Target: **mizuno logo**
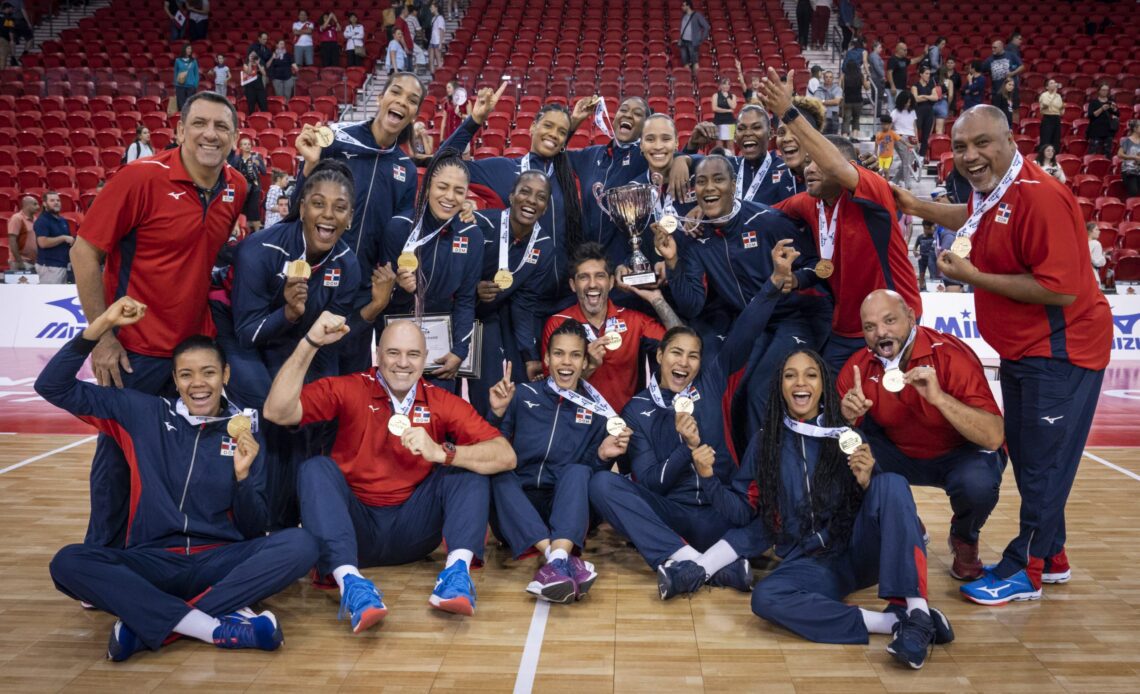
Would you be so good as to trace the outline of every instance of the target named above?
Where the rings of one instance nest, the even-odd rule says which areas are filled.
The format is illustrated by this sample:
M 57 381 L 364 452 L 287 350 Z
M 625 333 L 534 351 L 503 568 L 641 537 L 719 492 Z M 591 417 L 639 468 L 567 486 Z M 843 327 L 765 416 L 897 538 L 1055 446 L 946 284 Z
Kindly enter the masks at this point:
M 995 599 L 999 598 L 999 593 L 1003 590 L 1007 588 L 1011 587 L 1011 584 L 1007 583 L 993 588 L 979 587 L 978 590 L 982 591 L 988 594 Z
M 175 426 L 168 422 L 163 422 L 166 427 L 168 431 L 173 431 L 177 428 Z
M 179 192 L 169 192 L 168 195 L 174 199 L 179 200 L 181 196 L 185 195 L 187 191 L 183 191 Z
M 351 159 L 357 156 L 359 156 L 358 155 L 354 153 L 349 153 L 347 152 L 343 154 L 343 155 L 345 159 Z
M 524 399 L 524 403 L 528 406 L 528 409 L 533 408 L 539 406 L 539 404 L 537 403 L 533 403 L 530 401 Z
M 1045 416 L 1040 419 L 1047 422 L 1051 425 L 1057 421 L 1063 418 L 1063 414 L 1062 416 L 1051 417 Z
M 792 336 L 796 344 L 806 344 L 806 340 L 801 339 L 800 337 L 796 336 Z
M 643 416 L 650 417 L 652 416 L 652 411 L 642 411 L 640 414 Z
M 370 411 L 374 412 L 379 411 L 380 408 L 378 407 L 369 405 L 368 408 L 369 406 Z

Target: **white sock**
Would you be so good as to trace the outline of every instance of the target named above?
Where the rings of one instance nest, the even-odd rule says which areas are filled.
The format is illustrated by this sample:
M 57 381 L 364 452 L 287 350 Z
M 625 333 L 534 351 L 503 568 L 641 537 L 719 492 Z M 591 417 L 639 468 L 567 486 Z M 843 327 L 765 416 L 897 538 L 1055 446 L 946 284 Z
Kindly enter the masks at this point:
M 700 556 L 696 561 L 700 565 L 705 569 L 706 579 L 710 577 L 721 569 L 735 562 L 738 558 L 738 554 L 731 546 L 728 542 L 722 539 L 715 544 Z
M 875 612 L 860 608 L 861 615 L 868 633 L 877 634 L 891 634 L 893 626 L 898 623 L 898 618 L 896 614 L 892 612 Z
M 668 558 L 671 560 L 678 561 L 697 561 L 702 555 L 689 545 L 685 544 Z
M 351 575 L 363 578 L 358 569 L 352 565 L 341 565 L 333 570 L 333 576 L 343 595 L 344 589 L 344 577 L 347 575 Z
M 219 620 L 197 609 L 192 609 L 174 628 L 174 632 L 209 643 L 213 643 L 213 632 L 220 624 Z
M 458 549 L 457 550 L 453 550 L 448 553 L 445 568 L 449 568 L 457 561 L 461 560 L 465 561 L 468 569 L 469 570 L 473 561 L 474 555 L 472 550 Z
M 567 560 L 569 555 L 567 551 L 562 549 L 554 549 L 549 552 L 548 561 L 553 561 L 558 559 Z
M 928 604 L 926 599 L 918 597 L 906 597 L 907 611 L 909 613 L 916 609 L 929 615 L 930 614 Z
M 547 562 L 549 562 L 551 558 L 551 553 L 552 549 L 550 545 L 548 545 L 545 550 L 543 550 L 544 555 Z

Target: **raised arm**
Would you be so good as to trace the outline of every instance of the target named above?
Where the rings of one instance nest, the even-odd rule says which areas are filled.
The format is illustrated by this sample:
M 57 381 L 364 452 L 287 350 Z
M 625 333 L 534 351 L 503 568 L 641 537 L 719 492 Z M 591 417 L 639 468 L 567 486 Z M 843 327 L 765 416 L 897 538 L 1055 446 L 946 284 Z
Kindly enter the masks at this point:
M 343 317 L 325 311 L 319 317 L 278 372 L 274 379 L 263 408 L 263 416 L 271 422 L 284 426 L 295 426 L 301 422 L 303 413 L 300 397 L 306 373 L 318 349 L 333 344 L 350 331 Z

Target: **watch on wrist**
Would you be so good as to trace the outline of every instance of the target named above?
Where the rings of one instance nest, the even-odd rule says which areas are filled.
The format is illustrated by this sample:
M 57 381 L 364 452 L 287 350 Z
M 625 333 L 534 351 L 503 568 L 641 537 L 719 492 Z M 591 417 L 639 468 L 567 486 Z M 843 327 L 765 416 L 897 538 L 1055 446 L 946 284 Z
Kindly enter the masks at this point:
M 445 458 L 442 464 L 445 466 L 452 466 L 457 451 L 456 447 L 453 443 L 445 441 L 441 446 L 445 454 Z
M 780 118 L 781 123 L 787 124 L 793 121 L 801 115 L 800 111 L 795 106 L 791 106 Z

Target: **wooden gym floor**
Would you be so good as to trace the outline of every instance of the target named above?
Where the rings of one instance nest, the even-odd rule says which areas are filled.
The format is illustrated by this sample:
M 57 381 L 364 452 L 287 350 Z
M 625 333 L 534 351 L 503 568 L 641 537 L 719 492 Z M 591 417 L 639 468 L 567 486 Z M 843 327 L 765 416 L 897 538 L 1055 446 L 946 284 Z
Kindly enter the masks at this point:
M 87 471 L 94 444 L 82 436 L 17 435 L 0 437 L 0 469 L 35 459 L 0 475 L 0 691 L 140 692 L 157 690 L 390 691 L 448 690 L 629 692 L 645 690 L 803 692 L 1140 692 L 1140 519 L 1140 455 L 1135 448 L 1095 448 L 1082 464 L 1068 508 L 1068 552 L 1074 568 L 1070 584 L 1047 587 L 1042 601 L 989 609 L 964 602 L 946 571 L 950 557 L 944 543 L 950 511 L 940 490 L 915 489 L 920 511 L 931 533 L 929 596 L 951 618 L 958 640 L 935 650 L 922 672 L 899 668 L 884 651 L 888 637 L 876 636 L 868 646 L 830 646 L 807 643 L 752 616 L 747 595 L 726 590 L 705 590 L 690 599 L 658 600 L 653 575 L 638 556 L 605 528 L 587 549 L 601 576 L 587 599 L 571 606 L 538 606 L 523 590 L 535 567 L 533 561 L 513 562 L 501 548 L 488 547 L 486 567 L 475 573 L 479 606 L 473 619 L 439 614 L 426 602 L 442 557 L 403 567 L 365 570 L 383 589 L 391 614 L 381 626 L 356 637 L 336 617 L 336 598 L 301 581 L 262 605 L 278 615 L 287 640 L 278 652 L 226 652 L 187 639 L 116 665 L 104 659 L 111 615 L 86 611 L 54 589 L 46 568 L 56 549 L 83 536 L 87 512 Z M 1018 497 L 1008 470 L 1001 502 L 983 532 L 983 561 L 994 561 L 1016 527 Z M 851 601 L 877 609 L 882 606 L 871 589 L 851 597 Z

